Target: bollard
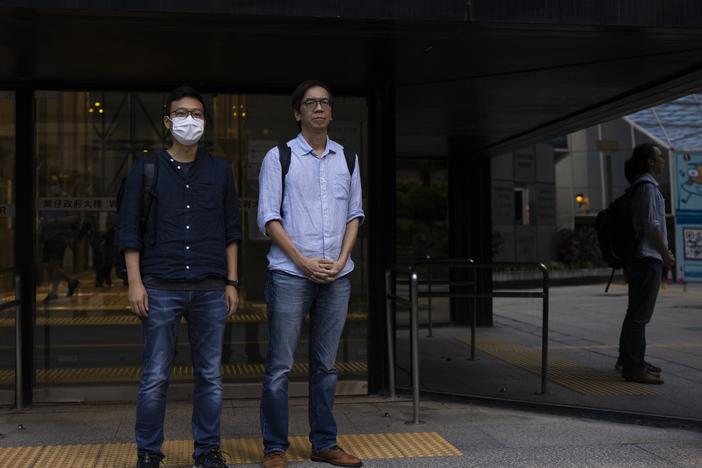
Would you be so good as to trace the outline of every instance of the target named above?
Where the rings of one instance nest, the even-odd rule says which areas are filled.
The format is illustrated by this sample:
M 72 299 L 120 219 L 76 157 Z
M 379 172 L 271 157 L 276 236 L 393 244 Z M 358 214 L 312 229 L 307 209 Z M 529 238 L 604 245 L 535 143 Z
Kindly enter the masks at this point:
M 394 329 L 392 317 L 393 303 L 391 296 L 393 291 L 392 287 L 393 273 L 391 269 L 387 269 L 385 273 L 386 308 L 386 320 L 388 356 L 388 378 L 389 396 L 392 400 L 396 398 L 395 378 L 395 364 L 394 341 Z
M 420 424 L 419 415 L 419 363 L 418 340 L 418 277 L 416 272 L 412 271 L 410 274 L 410 291 L 411 303 L 410 326 L 411 363 L 412 375 L 413 417 L 412 424 Z

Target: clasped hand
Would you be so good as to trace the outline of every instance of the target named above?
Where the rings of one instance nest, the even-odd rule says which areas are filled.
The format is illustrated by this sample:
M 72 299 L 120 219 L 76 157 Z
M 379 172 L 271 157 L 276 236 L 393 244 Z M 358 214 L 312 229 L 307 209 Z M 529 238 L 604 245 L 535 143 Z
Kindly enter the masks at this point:
M 310 280 L 317 283 L 324 284 L 330 283 L 334 281 L 339 273 L 343 268 L 345 262 L 320 258 L 304 259 L 301 268 L 307 275 Z

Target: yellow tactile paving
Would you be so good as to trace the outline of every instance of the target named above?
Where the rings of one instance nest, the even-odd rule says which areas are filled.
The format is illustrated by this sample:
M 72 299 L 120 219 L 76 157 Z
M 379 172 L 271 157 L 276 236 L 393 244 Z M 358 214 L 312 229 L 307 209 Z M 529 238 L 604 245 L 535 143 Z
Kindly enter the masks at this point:
M 37 383 L 41 385 L 66 384 L 115 383 L 133 383 L 138 381 L 141 375 L 141 367 L 96 367 L 92 368 L 67 368 L 37 369 L 36 374 Z M 224 378 L 242 377 L 253 378 L 261 376 L 264 371 L 264 365 L 260 362 L 250 364 L 227 364 L 222 366 L 222 374 Z M 363 361 L 353 361 L 349 362 L 336 362 L 336 369 L 341 374 L 357 374 L 367 372 L 367 363 Z M 187 381 L 193 379 L 193 370 L 191 366 L 173 366 L 171 374 L 171 381 Z M 0 374 L 0 385 L 8 385 L 14 383 L 14 369 L 1 369 Z M 309 366 L 305 363 L 295 363 L 291 372 L 292 376 L 304 376 L 308 374 Z
M 549 346 L 549 350 L 558 350 L 581 349 L 585 350 L 596 349 L 617 349 L 619 344 L 601 344 L 599 345 L 565 345 Z M 647 344 L 647 348 L 691 348 L 702 347 L 702 343 L 660 343 L 656 344 Z
M 601 396 L 621 396 L 628 395 L 652 396 L 663 395 L 662 391 L 646 385 L 625 381 L 616 373 L 612 370 L 606 370 L 589 368 L 568 360 L 550 355 L 549 359 L 548 380 L 584 395 Z M 541 349 L 526 347 L 510 341 L 486 337 L 477 337 L 476 342 L 476 348 L 501 360 L 538 375 L 541 373 Z M 467 345 L 469 341 L 460 337 L 459 341 Z
M 129 313 L 116 315 L 97 315 L 81 317 L 38 317 L 35 323 L 39 326 L 62 327 L 87 326 L 120 326 L 137 325 L 141 323 L 136 315 Z M 268 321 L 266 313 L 238 313 L 228 319 L 228 322 L 237 323 L 255 323 Z M 367 313 L 363 312 L 353 312 L 348 314 L 348 320 L 367 320 Z M 0 318 L 0 327 L 15 327 L 15 320 L 10 318 Z
M 686 291 L 677 286 L 673 288 L 666 285 L 662 284 L 658 295 L 665 296 L 683 298 L 693 298 L 702 299 L 702 293 L 700 293 L 698 289 L 691 291 L 690 290 Z M 622 292 L 627 291 L 628 287 L 622 284 L 613 284 L 609 287 L 612 289 L 621 290 Z
M 49 446 L 0 448 L 0 468 L 132 468 L 135 463 L 135 445 L 131 443 L 113 443 L 111 444 L 57 445 Z M 434 457 L 459 457 L 464 455 L 437 432 L 420 432 L 418 433 L 362 434 L 340 435 L 338 439 L 339 445 L 365 460 Z M 234 465 L 261 462 L 262 443 L 260 438 L 242 438 L 240 439 L 223 439 L 222 450 L 227 453 L 229 463 Z M 166 455 L 165 467 L 182 467 L 191 465 L 192 440 L 180 440 L 164 442 L 163 451 Z M 311 448 L 306 436 L 290 437 L 290 447 L 288 451 L 288 460 L 293 462 L 308 460 Z

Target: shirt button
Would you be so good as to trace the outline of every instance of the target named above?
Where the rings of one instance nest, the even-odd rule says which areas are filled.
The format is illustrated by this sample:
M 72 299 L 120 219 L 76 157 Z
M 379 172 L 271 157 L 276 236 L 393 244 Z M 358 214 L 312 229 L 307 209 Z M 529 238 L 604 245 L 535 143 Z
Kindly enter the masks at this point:
M 189 225 L 188 225 L 186 225 L 186 229 L 188 229 L 189 231 L 190 227 Z
M 190 250 L 190 246 L 186 246 L 186 250 Z
M 187 265 L 186 264 L 186 269 L 190 270 L 189 269 L 191 268 Z
M 185 187 L 187 188 L 185 189 L 187 189 L 191 188 L 190 187 L 189 183 L 188 185 L 187 183 Z
M 190 205 L 186 205 L 186 208 L 189 209 L 190 207 Z
M 177 169 L 179 169 L 180 171 L 181 167 L 180 164 L 179 166 L 178 164 Z
M 170 161 L 173 162 L 174 162 L 174 159 L 171 158 Z

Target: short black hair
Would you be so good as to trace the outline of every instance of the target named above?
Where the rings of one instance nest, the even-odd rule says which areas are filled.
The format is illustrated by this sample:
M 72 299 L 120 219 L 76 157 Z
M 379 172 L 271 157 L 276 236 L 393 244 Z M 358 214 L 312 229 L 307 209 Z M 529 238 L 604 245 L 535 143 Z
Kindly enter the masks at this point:
M 164 109 L 164 116 L 168 116 L 170 113 L 170 107 L 173 102 L 181 99 L 185 97 L 190 97 L 196 99 L 201 103 L 203 107 L 204 112 L 206 108 L 205 103 L 200 92 L 193 88 L 187 85 L 182 85 L 172 90 L 166 95 Z
M 656 145 L 652 143 L 644 143 L 636 146 L 633 150 L 631 159 L 632 171 L 634 174 L 639 175 L 650 172 L 648 161 L 656 159 L 656 149 L 662 153 L 661 149 Z
M 307 80 L 299 84 L 293 92 L 291 97 L 291 101 L 292 109 L 299 112 L 302 101 L 306 93 L 310 88 L 315 87 L 320 87 L 326 90 L 330 99 L 333 103 L 331 90 L 329 86 L 324 82 L 320 80 L 313 79 L 311 80 Z

